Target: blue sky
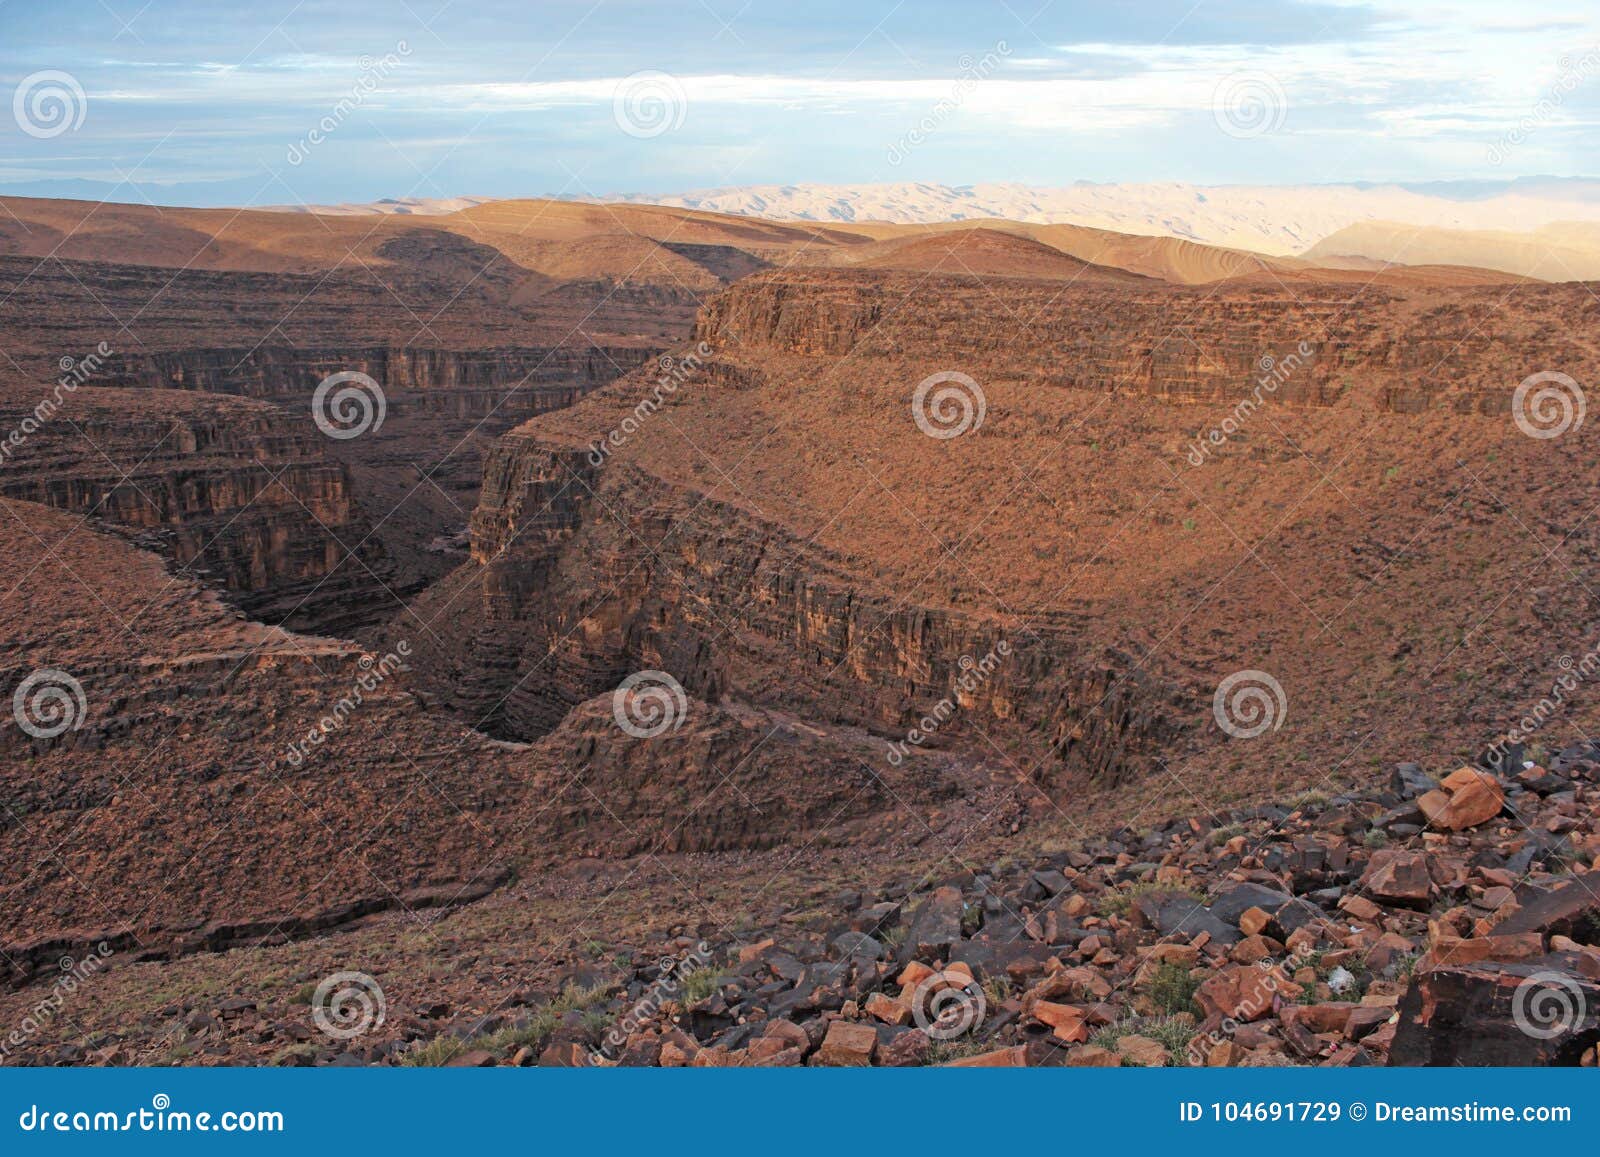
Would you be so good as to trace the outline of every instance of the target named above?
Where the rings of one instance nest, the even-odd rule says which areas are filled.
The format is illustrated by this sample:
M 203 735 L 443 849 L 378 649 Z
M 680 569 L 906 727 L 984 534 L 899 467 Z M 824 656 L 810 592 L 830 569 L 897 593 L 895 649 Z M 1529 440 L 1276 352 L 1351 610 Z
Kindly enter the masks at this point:
M 1263 184 L 1484 179 L 1594 173 L 1600 144 L 1600 6 L 1593 1 L 1382 3 L 1155 0 L 1145 3 L 763 0 L 305 1 L 0 0 L 0 191 L 118 191 L 115 199 L 183 203 L 318 203 L 406 196 L 656 193 L 756 183 L 1172 181 Z

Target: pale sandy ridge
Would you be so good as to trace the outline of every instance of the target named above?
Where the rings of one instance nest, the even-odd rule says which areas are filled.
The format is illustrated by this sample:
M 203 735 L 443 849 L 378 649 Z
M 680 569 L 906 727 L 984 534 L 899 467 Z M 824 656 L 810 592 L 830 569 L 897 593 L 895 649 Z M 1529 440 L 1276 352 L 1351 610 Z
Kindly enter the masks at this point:
M 1275 257 L 1368 258 L 1390 263 L 1470 265 L 1556 280 L 1600 277 L 1594 230 L 1600 226 L 1600 181 L 1548 179 L 1443 191 L 1421 191 L 1396 185 L 1202 186 L 1179 183 L 1133 184 L 1077 184 L 1053 189 L 996 182 L 959 187 L 922 183 L 863 185 L 792 184 L 737 187 L 666 195 L 624 194 L 602 198 L 602 202 L 658 206 L 838 227 L 995 222 L 1074 226 L 1136 236 L 1170 238 Z M 492 201 L 481 197 L 413 198 L 316 208 L 318 213 L 444 216 Z

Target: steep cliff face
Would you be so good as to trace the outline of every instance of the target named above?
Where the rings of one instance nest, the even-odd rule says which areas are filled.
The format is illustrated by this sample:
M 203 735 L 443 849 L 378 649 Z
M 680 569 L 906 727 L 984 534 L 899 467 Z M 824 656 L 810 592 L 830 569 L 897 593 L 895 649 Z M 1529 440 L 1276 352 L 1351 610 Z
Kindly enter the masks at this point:
M 272 405 L 172 391 L 130 391 L 82 387 L 68 398 L 60 412 L 31 432 L 0 469 L 0 493 L 148 533 L 144 540 L 170 557 L 184 572 L 220 586 L 251 618 L 339 634 L 384 613 L 388 564 L 352 494 L 349 470 L 327 454 L 324 441 Z M 11 390 L 0 396 L 0 429 L 21 429 L 38 405 L 30 391 Z
M 151 541 L 188 572 L 219 584 L 253 618 L 313 632 L 343 634 L 387 620 L 403 610 L 403 600 L 463 557 L 450 541 L 462 531 L 476 496 L 480 446 L 521 419 L 572 404 L 588 390 L 644 359 L 645 350 L 558 349 L 504 351 L 389 350 L 382 347 L 313 351 L 266 347 L 256 350 L 197 350 L 112 357 L 64 399 L 64 410 L 6 458 L 0 493 L 152 532 Z M 386 392 L 384 424 L 349 442 L 331 439 L 317 428 L 310 400 L 319 381 L 346 368 L 370 374 Z M 50 389 L 15 386 L 0 394 L 0 431 L 20 427 Z
M 1573 328 L 1589 333 L 1600 319 L 1600 305 L 1576 287 L 1530 283 L 1509 293 L 1502 287 L 1414 294 L 1383 286 L 1237 283 L 1206 291 L 1153 283 L 1144 288 L 1005 283 L 1002 308 L 982 285 L 888 274 L 773 272 L 756 276 L 706 303 L 694 335 L 733 357 L 769 355 L 888 357 L 900 352 L 931 354 L 980 378 L 986 368 L 1048 388 L 1126 391 L 1170 401 L 1236 401 L 1260 381 L 1279 402 L 1333 406 L 1358 382 L 1379 385 L 1374 403 L 1382 409 L 1415 413 L 1435 405 L 1484 414 L 1508 411 L 1511 387 L 1539 366 L 1573 363 Z M 1581 357 L 1591 366 L 1598 353 L 1580 340 Z
M 309 402 L 318 383 L 332 374 L 353 370 L 373 377 L 385 390 L 390 416 L 398 418 L 412 411 L 450 418 L 482 418 L 493 415 L 502 423 L 513 423 L 572 402 L 585 391 L 643 363 L 652 351 L 633 347 L 540 347 L 497 349 L 451 349 L 357 345 L 315 349 L 262 345 L 251 348 L 200 349 L 117 355 L 108 360 L 99 378 L 109 386 L 180 389 L 236 394 L 295 405 Z
M 81 467 L 53 464 L 54 476 L 21 480 L 32 468 L 26 454 L 8 465 L 14 493 L 87 511 L 86 488 L 110 490 L 102 515 L 167 533 L 173 558 L 191 564 L 205 547 L 205 565 L 247 611 L 306 630 L 345 633 L 389 620 L 413 594 L 463 560 L 467 518 L 476 501 L 482 447 L 517 423 L 574 401 L 649 357 L 653 348 L 687 331 L 697 296 L 656 286 L 617 287 L 534 278 L 471 246 L 441 252 L 431 235 L 408 236 L 421 247 L 390 253 L 399 265 L 310 273 L 228 271 L 0 257 L 0 331 L 10 359 L 0 370 L 0 389 L 18 417 L 34 406 L 69 361 L 95 366 L 76 392 L 75 407 L 105 415 L 100 433 L 78 438 L 65 453 L 81 455 Z M 126 415 L 161 408 L 127 404 L 136 392 L 171 400 L 178 391 L 200 398 L 230 395 L 268 404 L 279 414 L 274 436 L 296 445 L 240 449 L 202 435 L 185 476 L 181 435 L 161 441 L 169 426 L 141 418 L 116 431 Z M 330 439 L 316 424 L 312 401 L 320 381 L 342 371 L 368 374 L 383 392 L 383 420 L 356 438 Z M 147 456 L 178 481 L 169 496 L 152 480 L 141 497 L 117 476 Z M 87 439 L 118 445 L 115 472 Z M 224 458 L 250 464 L 225 480 L 216 464 Z M 206 509 L 223 514 L 208 539 Z M 107 325 L 112 316 L 130 321 L 125 331 Z
M 312 350 L 266 345 L 254 348 L 194 349 L 113 356 L 94 381 L 115 387 L 165 389 L 240 395 L 274 403 L 305 438 L 321 443 L 324 455 L 344 468 L 352 502 L 371 532 L 364 549 L 387 560 L 373 567 L 377 598 L 347 599 L 333 618 L 299 618 L 292 624 L 304 629 L 348 629 L 382 622 L 399 611 L 404 600 L 438 578 L 463 557 L 460 547 L 481 471 L 480 449 L 501 433 L 535 415 L 572 405 L 588 391 L 647 360 L 651 351 L 635 347 L 565 346 L 470 350 L 352 345 Z M 343 371 L 367 374 L 382 390 L 381 420 L 354 438 L 333 440 L 318 429 L 313 397 L 320 382 Z M 271 569 L 288 576 L 299 569 L 312 579 L 340 565 L 343 555 L 332 555 L 318 565 L 312 544 L 285 538 L 260 548 L 303 553 L 299 560 L 283 559 Z M 269 583 L 252 606 L 293 606 L 303 592 Z M 364 536 L 359 534 L 347 542 L 352 549 Z
M 702 698 L 754 702 L 821 721 L 864 728 L 882 738 L 878 763 L 896 765 L 962 738 L 978 743 L 973 724 L 1006 748 L 1016 771 L 1047 782 L 1072 772 L 1110 783 L 1139 766 L 1174 729 L 1168 691 L 1150 683 L 1127 657 L 1085 645 L 1069 614 L 1031 619 L 971 614 L 894 598 L 848 564 L 766 521 L 621 463 L 595 467 L 588 455 L 521 433 L 504 438 L 486 460 L 484 489 L 471 527 L 483 609 L 466 678 L 454 681 L 449 701 L 464 714 L 499 735 L 527 738 L 547 733 L 576 704 L 640 669 L 665 668 Z

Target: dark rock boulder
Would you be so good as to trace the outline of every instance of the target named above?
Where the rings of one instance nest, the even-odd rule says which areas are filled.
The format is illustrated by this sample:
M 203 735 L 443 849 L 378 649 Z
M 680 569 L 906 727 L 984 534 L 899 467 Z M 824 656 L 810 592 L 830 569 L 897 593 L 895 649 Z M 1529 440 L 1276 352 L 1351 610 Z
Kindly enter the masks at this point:
M 1399 1006 L 1399 1024 L 1389 1055 L 1389 1064 L 1399 1066 L 1524 1066 L 1578 1065 L 1583 1055 L 1600 1041 L 1600 984 L 1579 974 L 1572 954 L 1555 954 L 1541 959 L 1512 963 L 1485 962 L 1432 969 L 1417 975 Z
M 899 960 L 903 965 L 916 958 L 925 961 L 943 959 L 950 947 L 962 938 L 962 917 L 964 908 L 962 894 L 956 888 L 947 886 L 936 889 L 917 909 L 911 920 L 908 933 L 900 951 Z
M 1600 944 L 1600 883 L 1587 876 L 1580 876 L 1563 885 L 1526 896 L 1519 895 L 1520 908 L 1496 926 L 1494 932 L 1499 935 L 1533 932 L 1566 936 L 1581 943 Z
M 1434 777 L 1430 776 L 1417 764 L 1408 762 L 1397 765 L 1390 778 L 1390 789 L 1404 800 L 1414 799 L 1439 787 L 1439 783 Z
M 1209 933 L 1214 943 L 1233 944 L 1241 937 L 1237 927 L 1221 918 L 1201 902 L 1188 893 L 1176 891 L 1153 891 L 1138 897 L 1134 905 L 1135 910 L 1148 926 L 1154 928 L 1163 936 L 1178 935 L 1191 938 L 1203 932 Z

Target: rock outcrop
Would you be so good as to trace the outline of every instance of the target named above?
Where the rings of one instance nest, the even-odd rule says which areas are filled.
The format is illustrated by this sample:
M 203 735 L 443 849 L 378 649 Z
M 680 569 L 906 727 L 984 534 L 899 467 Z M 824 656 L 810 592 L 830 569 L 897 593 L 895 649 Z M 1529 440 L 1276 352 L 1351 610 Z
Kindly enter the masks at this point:
M 1511 390 L 1535 365 L 1562 365 L 1579 377 L 1594 367 L 1591 352 L 1574 350 L 1550 318 L 1579 326 L 1600 321 L 1600 307 L 1578 287 L 1528 284 L 1508 294 L 1503 287 L 1470 288 L 1438 296 L 1379 286 L 1362 287 L 1356 301 L 1349 286 L 1242 282 L 1219 289 L 1186 289 L 1152 280 L 1140 285 L 1006 281 L 1001 289 L 1008 309 L 997 314 L 981 279 L 944 275 L 936 278 L 858 271 L 772 271 L 752 277 L 706 303 L 694 337 L 732 353 L 871 358 L 907 351 L 936 351 L 942 363 L 986 383 L 997 377 L 1024 378 L 1039 389 L 1119 390 L 1176 402 L 1236 402 L 1260 382 L 1267 397 L 1290 404 L 1333 406 L 1359 381 L 1385 410 L 1411 414 L 1437 405 L 1464 412 L 1499 414 L 1510 410 Z

